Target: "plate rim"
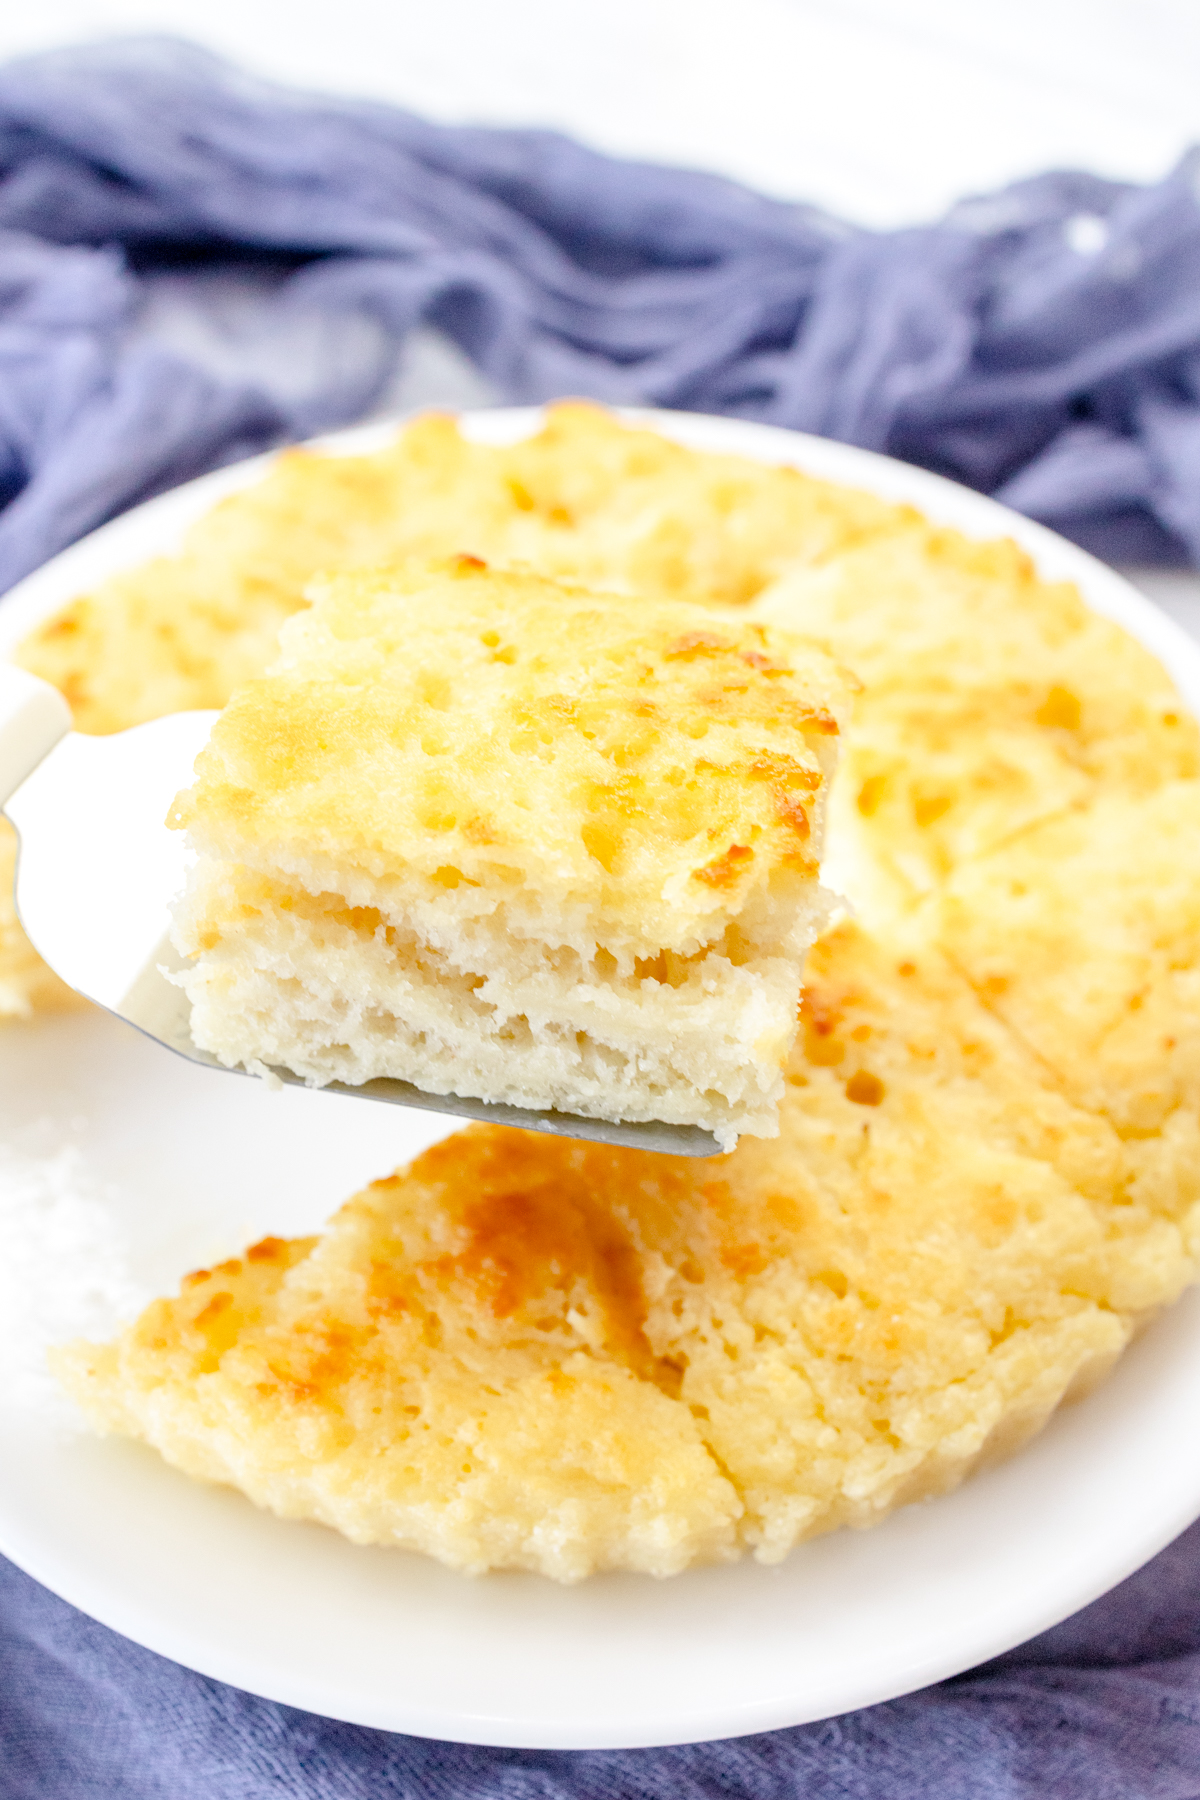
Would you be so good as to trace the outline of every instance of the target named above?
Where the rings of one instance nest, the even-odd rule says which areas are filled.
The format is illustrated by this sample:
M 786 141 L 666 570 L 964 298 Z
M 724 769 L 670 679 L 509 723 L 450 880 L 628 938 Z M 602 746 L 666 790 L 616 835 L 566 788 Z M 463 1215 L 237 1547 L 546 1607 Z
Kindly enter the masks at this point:
M 1200 1514 L 1200 1480 L 1194 1492 L 1161 1509 L 1161 1518 L 1093 1576 L 1029 1611 L 1021 1628 L 957 1639 L 958 1646 L 898 1680 L 894 1674 L 847 1695 L 842 1704 L 807 1711 L 803 1702 L 745 1704 L 697 1734 L 695 1718 L 667 1722 L 649 1735 L 643 1726 L 632 1738 L 610 1728 L 517 1725 L 513 1731 L 465 1716 L 421 1720 L 399 1711 L 384 1719 L 370 1707 L 361 1712 L 341 1701 L 333 1711 L 308 1684 L 270 1682 L 246 1666 L 236 1646 L 227 1656 L 198 1656 L 187 1646 L 187 1628 L 122 1607 L 120 1594 L 104 1593 L 104 1580 L 90 1583 L 11 1527 L 0 1506 L 0 1549 L 35 1579 L 103 1624 L 184 1666 L 275 1701 L 361 1725 L 468 1743 L 551 1749 L 634 1748 L 737 1737 L 828 1718 L 916 1691 L 1001 1654 L 1076 1612 L 1137 1570 Z M 819 477 L 914 505 L 929 517 L 978 538 L 1010 536 L 1031 555 L 1041 575 L 1075 581 L 1087 605 L 1122 625 L 1164 663 L 1194 712 L 1200 713 L 1200 645 L 1120 574 L 1052 531 L 955 482 L 883 455 L 781 428 L 725 417 L 634 408 L 609 409 L 683 444 L 797 466 Z M 251 484 L 281 454 L 276 450 L 215 471 L 150 499 L 89 534 L 18 583 L 0 601 L 0 655 L 7 655 L 38 621 L 103 575 L 171 548 L 182 526 L 224 496 Z M 459 415 L 469 434 L 499 440 L 525 435 L 543 415 L 540 407 L 471 409 Z M 386 444 L 408 420 L 395 417 L 309 439 L 307 447 L 350 455 Z M 1183 1319 L 1190 1311 L 1200 1340 L 1200 1297 L 1194 1290 L 1171 1309 Z

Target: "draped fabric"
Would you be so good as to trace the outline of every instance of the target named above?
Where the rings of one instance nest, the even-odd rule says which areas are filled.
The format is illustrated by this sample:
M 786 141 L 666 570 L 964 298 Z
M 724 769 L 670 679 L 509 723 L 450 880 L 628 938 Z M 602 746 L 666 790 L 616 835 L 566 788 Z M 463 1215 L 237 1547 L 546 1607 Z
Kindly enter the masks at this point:
M 1193 1800 L 1200 1791 L 1200 1526 L 1194 1526 L 1145 1569 L 1076 1617 L 977 1671 L 912 1696 L 825 1722 L 737 1740 L 665 1749 L 597 1752 L 554 1752 L 461 1746 L 335 1723 L 248 1695 L 169 1663 L 79 1614 L 0 1559 L 0 1787 L 6 1800 Z
M 449 334 L 504 401 L 538 401 L 560 394 L 730 414 L 816 432 L 914 461 L 989 492 L 1116 560 L 1183 563 L 1200 557 L 1200 157 L 1147 188 L 1071 173 L 1049 173 L 957 206 L 937 225 L 869 232 L 707 174 L 617 161 L 550 132 L 438 125 L 382 104 L 299 94 L 247 77 L 194 45 L 144 37 L 60 50 L 0 66 L 0 588 L 120 508 L 225 460 L 360 417 L 383 393 L 406 334 L 422 322 Z

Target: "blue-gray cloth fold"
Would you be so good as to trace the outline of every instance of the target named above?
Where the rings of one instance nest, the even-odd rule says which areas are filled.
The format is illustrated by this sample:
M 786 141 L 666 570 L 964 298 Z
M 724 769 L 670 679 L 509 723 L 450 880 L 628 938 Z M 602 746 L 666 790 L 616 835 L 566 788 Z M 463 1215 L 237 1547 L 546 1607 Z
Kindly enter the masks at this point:
M 1075 1618 L 977 1671 L 918 1694 L 823 1723 L 743 1739 L 670 1749 L 568 1753 L 471 1748 L 337 1724 L 251 1696 L 180 1668 L 82 1616 L 0 1560 L 0 1700 L 5 1724 L 0 1779 L 4 1800 L 1194 1800 L 1200 1792 L 1200 1526 L 1194 1526 L 1146 1568 Z
M 1074 173 L 1047 174 L 957 206 L 938 225 L 887 232 L 861 230 L 708 175 L 610 159 L 550 132 L 437 125 L 383 104 L 298 94 L 246 76 L 192 45 L 148 37 L 59 50 L 0 67 L 0 588 L 124 505 L 238 454 L 359 417 L 383 392 L 405 334 L 423 320 L 451 335 L 504 400 L 537 401 L 562 393 L 731 414 L 816 432 L 915 461 L 989 492 L 1117 560 L 1200 562 L 1200 159 L 1194 151 L 1162 182 L 1145 188 Z M 160 328 L 163 284 L 210 322 L 205 355 Z M 259 284 L 232 332 L 215 276 Z M 288 359 L 279 346 L 303 339 L 305 355 Z

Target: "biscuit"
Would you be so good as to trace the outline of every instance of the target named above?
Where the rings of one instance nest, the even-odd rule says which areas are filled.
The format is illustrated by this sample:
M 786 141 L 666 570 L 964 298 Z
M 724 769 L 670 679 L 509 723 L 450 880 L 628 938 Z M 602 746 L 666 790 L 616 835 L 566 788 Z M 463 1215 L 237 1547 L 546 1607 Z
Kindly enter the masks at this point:
M 917 516 L 866 494 L 743 458 L 686 451 L 650 431 L 629 429 L 599 407 L 572 402 L 549 408 L 540 433 L 508 448 L 471 444 L 450 417 L 432 414 L 408 424 L 390 447 L 370 455 L 341 456 L 300 449 L 282 452 L 258 482 L 224 500 L 189 529 L 179 551 L 112 578 L 60 610 L 24 640 L 16 659 L 63 691 L 83 732 L 108 733 L 180 710 L 217 708 L 275 658 L 281 624 L 301 607 L 314 574 L 384 561 L 469 554 L 630 593 L 710 604 L 744 600 L 797 561 L 818 561 L 875 531 Z M 56 987 L 17 927 L 6 899 L 0 911 L 9 921 L 0 951 L 0 1014 L 24 1015 Z
M 797 629 L 825 644 L 863 683 L 834 801 L 839 837 L 864 839 L 863 874 L 882 895 L 884 912 L 937 888 L 960 863 L 999 847 L 1015 834 L 1107 790 L 1146 795 L 1164 781 L 1200 775 L 1200 731 L 1161 665 L 1123 629 L 1087 609 L 1072 584 L 1040 581 L 1027 554 L 1009 541 L 977 542 L 923 521 L 830 556 L 818 569 L 795 569 L 762 591 L 751 608 L 755 617 Z
M 918 917 L 920 928 L 943 945 L 992 1011 L 1037 1054 L 1063 1091 L 1136 1141 L 1140 1134 L 1193 1133 L 1200 1114 L 1200 781 L 1169 781 L 1147 796 L 1105 790 L 1087 804 L 1050 818 L 998 850 L 960 867 Z
M 882 502 L 731 459 L 696 457 L 583 407 L 554 409 L 538 438 L 472 460 L 443 421 L 417 432 L 448 491 L 458 484 L 482 524 L 471 545 L 424 541 L 402 555 L 467 551 L 649 599 L 742 608 L 736 619 L 813 638 L 861 679 L 829 804 L 827 881 L 849 894 L 857 913 L 812 948 L 775 1140 L 747 1138 L 721 1163 L 699 1164 L 489 1130 L 461 1133 L 350 1203 L 321 1240 L 266 1244 L 159 1303 L 113 1345 L 59 1352 L 62 1374 L 99 1426 L 143 1437 L 189 1472 L 228 1482 L 287 1516 L 320 1518 L 362 1541 L 409 1544 L 460 1568 L 523 1567 L 571 1580 L 602 1567 L 667 1572 L 748 1552 L 770 1562 L 816 1531 L 875 1522 L 900 1503 L 951 1488 L 982 1461 L 1010 1452 L 1062 1402 L 1097 1381 L 1134 1332 L 1195 1279 L 1200 1251 L 1200 736 L 1165 673 L 1125 632 L 1088 612 L 1070 586 L 1042 581 L 1014 544 L 978 544 Z M 225 522 L 254 534 L 260 503 L 250 494 Z M 298 564 L 274 592 L 300 606 Z M 321 459 L 301 465 L 320 512 Z
M 173 814 L 200 853 L 174 935 L 194 965 L 184 977 L 196 1042 L 230 1065 L 282 1065 L 314 1082 L 402 1078 L 426 1090 L 601 1117 L 701 1124 L 731 1146 L 739 1130 L 770 1134 L 795 1025 L 802 959 L 829 912 L 817 879 L 827 787 L 834 767 L 843 689 L 830 659 L 793 635 L 678 602 L 591 592 L 466 559 L 347 574 L 317 584 L 314 606 L 285 626 L 276 666 L 235 693 Z
M 1068 1101 L 935 949 L 913 954 L 844 923 L 817 945 L 777 1140 L 747 1140 L 717 1165 L 480 1127 L 458 1133 L 349 1202 L 320 1239 L 267 1240 L 155 1303 L 111 1346 L 77 1345 L 56 1353 L 60 1375 L 99 1428 L 143 1438 L 189 1474 L 231 1484 L 283 1516 L 320 1519 L 357 1541 L 409 1546 L 465 1570 L 515 1566 L 569 1581 L 608 1567 L 662 1574 L 748 1552 L 773 1563 L 799 1541 L 840 1525 L 870 1526 L 898 1504 L 951 1489 L 983 1461 L 1012 1452 L 1060 1402 L 1097 1382 L 1139 1326 L 1194 1277 L 1200 1207 L 1165 1180 L 1132 1180 L 1128 1148 L 1111 1125 Z

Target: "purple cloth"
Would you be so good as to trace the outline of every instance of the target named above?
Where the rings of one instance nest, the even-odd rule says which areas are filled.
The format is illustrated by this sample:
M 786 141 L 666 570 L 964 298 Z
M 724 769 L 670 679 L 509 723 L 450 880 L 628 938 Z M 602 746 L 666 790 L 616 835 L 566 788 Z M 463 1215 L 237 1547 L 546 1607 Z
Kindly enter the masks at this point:
M 120 508 L 220 462 L 360 416 L 384 391 L 403 338 L 420 321 L 449 333 L 505 399 L 539 400 L 562 392 L 720 412 L 816 431 L 913 460 L 993 493 L 1103 552 L 1133 560 L 1200 560 L 1200 215 L 1196 156 L 1149 189 L 1072 174 L 1047 175 L 958 207 L 939 226 L 888 233 L 864 232 L 707 175 L 615 162 L 549 133 L 436 126 L 381 105 L 296 95 L 247 78 L 190 46 L 152 38 L 60 51 L 0 68 L 0 589 Z M 0 1562 L 0 1788 L 5 1800 L 426 1800 L 698 1800 L 702 1796 L 876 1800 L 1191 1800 L 1200 1793 L 1200 1526 L 1125 1585 L 1070 1622 L 971 1676 L 837 1721 L 725 1744 L 661 1751 L 567 1754 L 469 1749 L 346 1727 L 255 1699 L 183 1670 L 103 1629 Z M 164 326 L 184 305 L 192 343 Z
M 920 463 L 990 492 L 1119 561 L 1200 562 L 1200 156 L 1146 189 L 1074 173 L 1048 174 L 958 206 L 938 225 L 883 233 L 861 230 L 708 175 L 611 160 L 552 133 L 439 126 L 381 104 L 297 94 L 242 75 L 196 47 L 153 37 L 59 50 L 0 67 L 0 589 L 87 529 L 143 496 L 252 449 L 359 417 L 382 392 L 404 336 L 421 320 L 447 331 L 506 400 L 540 400 L 562 392 L 743 416 L 824 434 Z M 243 364 L 186 354 L 156 331 L 154 299 L 166 281 L 188 287 L 203 314 L 214 271 L 260 279 L 263 341 L 308 328 L 317 346 L 309 379 L 295 384 Z
M 8 1564 L 0 1563 L 0 1692 L 4 1729 L 0 1784 L 5 1800 L 719 1800 L 1194 1800 L 1200 1793 L 1200 1524 L 1127 1582 L 1068 1622 L 973 1673 L 907 1698 L 810 1726 L 708 1745 L 619 1752 L 514 1751 L 460 1746 L 342 1725 L 258 1699 L 187 1671 L 128 1642 L 65 1605 Z

